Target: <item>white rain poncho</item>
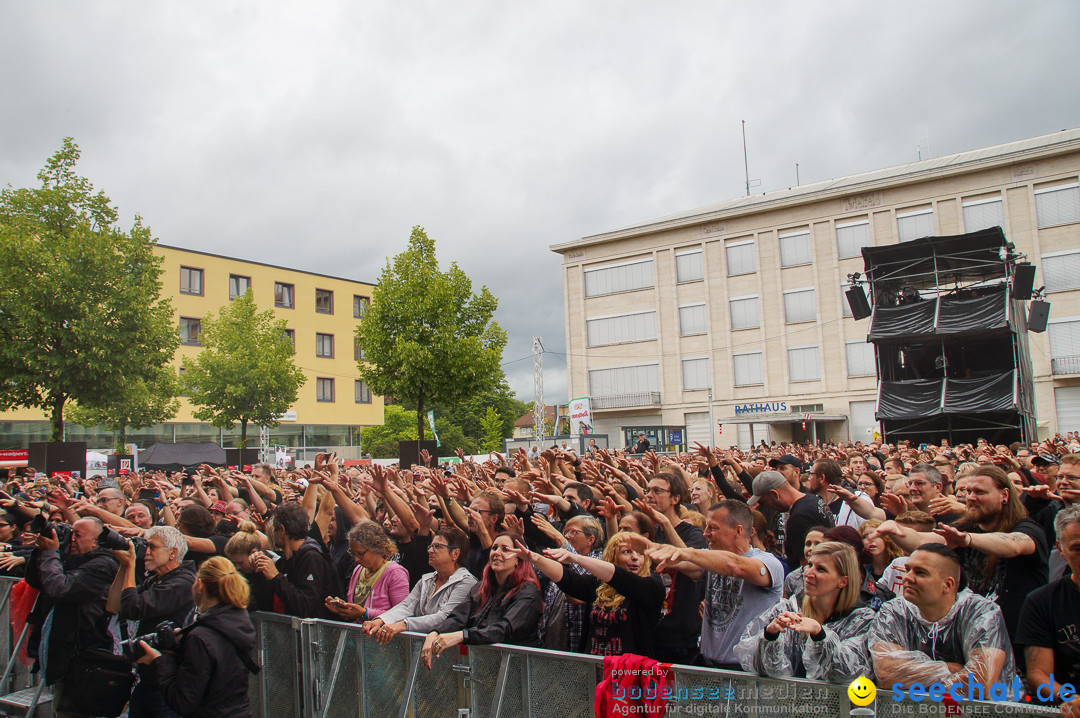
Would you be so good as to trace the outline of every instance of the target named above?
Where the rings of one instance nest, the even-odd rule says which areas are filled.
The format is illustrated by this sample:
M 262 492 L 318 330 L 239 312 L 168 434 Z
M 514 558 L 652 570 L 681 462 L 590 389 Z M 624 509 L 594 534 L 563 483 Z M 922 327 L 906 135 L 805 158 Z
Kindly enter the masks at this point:
M 915 605 L 902 598 L 892 600 L 883 605 L 870 629 L 868 647 L 879 684 L 884 685 L 921 683 L 924 687 L 937 682 L 949 687 L 959 680 L 965 688 L 963 695 L 967 697 L 968 673 L 975 673 L 975 680 L 987 683 L 1001 682 L 1008 686 L 1009 700 L 1017 700 L 1013 652 L 1001 611 L 993 601 L 964 589 L 947 615 L 935 623 L 925 620 Z M 980 698 L 976 688 L 974 698 Z
M 734 651 L 743 669 L 760 675 L 778 678 L 803 677 L 838 684 L 847 684 L 857 677 L 869 675 L 870 663 L 866 648 L 866 633 L 876 614 L 871 608 L 863 606 L 856 607 L 846 614 L 824 623 L 825 639 L 818 641 L 811 639 L 807 634 L 791 630 L 782 631 L 776 640 L 766 640 L 763 629 L 782 612 L 801 612 L 801 606 L 790 596 L 761 614 L 748 625 Z

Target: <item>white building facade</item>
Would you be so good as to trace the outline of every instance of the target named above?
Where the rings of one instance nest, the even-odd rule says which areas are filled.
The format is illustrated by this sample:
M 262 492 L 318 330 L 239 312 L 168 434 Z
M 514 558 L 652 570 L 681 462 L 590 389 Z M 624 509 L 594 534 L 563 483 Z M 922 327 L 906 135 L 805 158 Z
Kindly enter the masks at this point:
M 725 202 L 551 247 L 563 257 L 569 396 L 590 396 L 597 434 L 609 434 L 611 445 L 622 446 L 644 431 L 654 446 L 690 445 L 694 442 L 745 446 L 764 440 L 867 440 L 875 433 L 876 376 L 873 346 L 865 341 L 870 320 L 853 321 L 843 295 L 850 274 L 863 271 L 862 247 L 898 243 L 925 236 L 955 235 L 1001 225 L 1008 239 L 1038 267 L 1034 287 L 1044 286 L 1052 306 L 1047 333 L 1029 334 L 1040 434 L 1080 430 L 1080 128 L 1045 136 Z

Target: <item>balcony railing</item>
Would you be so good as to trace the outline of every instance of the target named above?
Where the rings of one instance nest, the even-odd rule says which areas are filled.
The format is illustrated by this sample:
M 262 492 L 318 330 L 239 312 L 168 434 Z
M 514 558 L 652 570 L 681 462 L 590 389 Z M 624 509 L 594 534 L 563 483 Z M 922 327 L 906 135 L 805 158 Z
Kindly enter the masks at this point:
M 638 392 L 633 393 L 603 396 L 595 396 L 591 398 L 591 408 L 596 410 L 629 408 L 647 406 L 656 406 L 661 404 L 660 392 Z
M 1076 374 L 1080 373 L 1080 356 L 1068 356 L 1066 357 L 1057 357 L 1052 359 L 1052 374 L 1057 375 L 1072 374 Z

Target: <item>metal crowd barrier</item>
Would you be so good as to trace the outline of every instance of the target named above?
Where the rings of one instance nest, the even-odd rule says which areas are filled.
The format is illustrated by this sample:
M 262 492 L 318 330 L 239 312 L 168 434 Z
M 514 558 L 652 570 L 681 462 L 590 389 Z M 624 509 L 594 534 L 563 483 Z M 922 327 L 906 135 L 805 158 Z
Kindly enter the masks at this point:
M 263 672 L 252 679 L 251 699 L 254 718 L 592 718 L 595 690 L 603 675 L 603 661 L 600 657 L 505 645 L 458 647 L 448 650 L 427 669 L 419 658 L 425 635 L 404 632 L 383 646 L 363 634 L 359 625 L 320 620 L 302 620 L 264 613 L 255 614 Z M 814 718 L 846 718 L 874 713 L 852 708 L 845 687 L 802 679 L 776 680 L 739 672 L 676 665 L 671 668 L 667 691 L 667 716 L 692 716 Z M 887 687 L 880 687 L 875 715 L 892 718 L 907 716 L 1060 716 L 1058 709 L 1023 704 L 971 701 L 953 705 L 928 702 L 894 702 Z
M 604 660 L 594 656 L 504 645 L 459 647 L 447 650 L 428 670 L 419 659 L 425 635 L 404 632 L 383 646 L 363 634 L 358 624 L 298 618 L 268 613 L 255 613 L 256 652 L 263 671 L 249 678 L 252 717 L 256 718 L 592 718 L 595 689 L 602 678 Z M 846 718 L 874 713 L 851 708 L 846 687 L 801 679 L 777 680 L 736 672 L 676 665 L 671 668 L 668 684 L 667 716 L 690 716 L 814 718 Z M 893 702 L 888 687 L 880 687 L 875 712 L 881 718 L 913 716 L 1060 716 L 1058 709 L 1014 703 L 966 702 L 958 704 Z M 10 627 L 9 596 L 17 579 L 0 577 L 0 657 L 10 668 L 0 696 L 33 686 L 34 679 L 20 662 L 8 660 L 20 639 Z

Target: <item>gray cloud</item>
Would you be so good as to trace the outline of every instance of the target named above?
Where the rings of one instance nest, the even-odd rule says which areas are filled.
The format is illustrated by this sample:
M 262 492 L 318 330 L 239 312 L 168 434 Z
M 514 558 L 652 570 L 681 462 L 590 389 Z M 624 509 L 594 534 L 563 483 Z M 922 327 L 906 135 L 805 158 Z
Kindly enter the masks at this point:
M 444 262 L 454 261 L 500 298 L 499 321 L 509 333 L 506 373 L 519 396 L 532 394 L 531 355 L 531 336 L 540 335 L 551 352 L 575 352 L 565 347 L 560 262 L 547 246 L 743 194 L 740 120 L 747 120 L 750 173 L 764 192 L 794 184 L 796 161 L 804 183 L 916 160 L 917 145 L 936 156 L 1076 126 L 1080 103 L 1071 74 L 1075 28 L 1080 26 L 1080 6 L 1067 2 L 912 2 L 888 7 L 863 3 L 654 3 L 611 1 L 587 3 L 189 3 L 5 3 L 0 6 L 0 65 L 6 100 L 0 107 L 0 182 L 26 186 L 65 134 L 75 137 L 84 151 L 81 170 L 112 197 L 126 217 L 139 211 L 162 242 L 375 281 L 387 257 L 403 248 L 412 225 L 423 224 L 437 241 Z M 566 365 L 559 355 L 545 356 L 545 398 L 566 400 Z

